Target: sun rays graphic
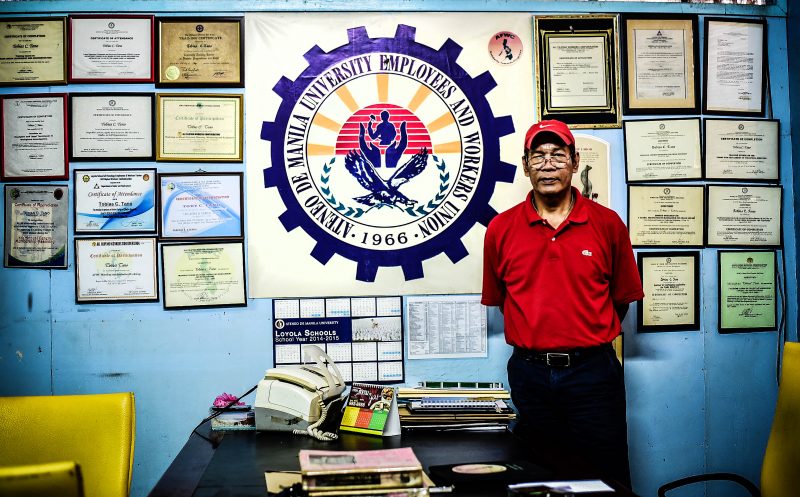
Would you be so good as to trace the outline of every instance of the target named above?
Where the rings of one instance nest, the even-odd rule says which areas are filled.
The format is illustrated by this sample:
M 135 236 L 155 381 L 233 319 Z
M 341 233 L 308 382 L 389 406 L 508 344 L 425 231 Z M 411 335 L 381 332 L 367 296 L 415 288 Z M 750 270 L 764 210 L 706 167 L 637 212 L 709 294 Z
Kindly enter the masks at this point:
M 462 150 L 461 140 L 433 140 L 438 132 L 447 130 L 457 125 L 454 117 L 449 108 L 442 102 L 443 111 L 432 117 L 427 117 L 424 123 L 416 114 L 421 107 L 435 92 L 427 86 L 415 81 L 416 88 L 411 95 L 405 97 L 405 105 L 397 101 L 397 96 L 390 103 L 390 74 L 383 73 L 367 77 L 372 79 L 373 91 L 359 92 L 356 96 L 348 86 L 342 86 L 333 93 L 340 104 L 349 111 L 349 116 L 344 119 L 334 117 L 320 110 L 314 115 L 311 126 L 323 129 L 336 134 L 336 144 L 308 140 L 305 153 L 309 156 L 325 156 L 344 155 L 350 150 L 358 148 L 358 137 L 359 125 L 367 126 L 370 122 L 370 115 L 377 122 L 382 111 L 390 111 L 389 121 L 396 125 L 397 131 L 395 141 L 400 139 L 399 127 L 401 122 L 406 122 L 408 127 L 409 143 L 404 154 L 414 154 L 424 147 L 433 154 L 459 154 Z M 385 147 L 380 147 L 383 154 Z M 368 99 L 369 103 L 361 103 Z

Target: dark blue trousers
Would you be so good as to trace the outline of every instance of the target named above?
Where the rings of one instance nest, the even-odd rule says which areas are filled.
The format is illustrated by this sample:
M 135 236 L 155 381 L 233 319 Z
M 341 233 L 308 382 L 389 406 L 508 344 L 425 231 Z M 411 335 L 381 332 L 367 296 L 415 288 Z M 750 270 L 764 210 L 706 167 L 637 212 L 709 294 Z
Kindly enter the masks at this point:
M 546 459 L 548 453 L 566 454 L 585 463 L 585 467 L 593 468 L 600 477 L 609 477 L 630 488 L 630 475 L 628 454 L 625 391 L 623 370 L 609 344 L 596 352 L 573 361 L 569 367 L 552 367 L 525 354 L 515 352 L 508 361 L 508 379 L 512 400 L 520 416 L 514 432 L 530 442 L 535 450 Z

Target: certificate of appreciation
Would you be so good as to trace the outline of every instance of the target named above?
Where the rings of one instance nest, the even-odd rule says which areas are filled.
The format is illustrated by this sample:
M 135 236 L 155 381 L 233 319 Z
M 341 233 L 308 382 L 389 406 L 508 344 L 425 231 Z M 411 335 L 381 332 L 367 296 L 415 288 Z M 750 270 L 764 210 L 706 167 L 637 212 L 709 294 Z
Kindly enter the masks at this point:
M 158 301 L 158 292 L 156 242 L 156 238 L 83 238 L 75 240 L 76 284 L 76 303 L 85 303 Z
M 242 118 L 242 95 L 223 95 L 157 94 L 158 121 L 157 142 L 157 161 L 199 161 L 242 162 L 243 123 Z
M 243 173 L 188 173 L 184 174 L 159 174 L 160 196 L 160 232 L 162 238 L 242 238 L 244 234 L 242 213 L 243 209 Z
M 766 69 L 764 65 L 766 50 L 766 24 L 764 20 L 744 19 L 733 21 L 729 19 L 706 17 L 705 22 L 705 69 L 704 113 L 733 114 L 762 117 L 765 109 L 764 100 Z
M 2 176 L 3 181 L 65 179 L 68 175 L 66 123 L 66 94 L 39 94 L 37 95 L 12 95 L 1 97 L 2 105 Z
M 4 266 L 11 268 L 44 268 L 67 269 L 67 235 L 68 189 L 66 185 L 5 185 L 5 195 Z
M 719 267 L 719 322 L 720 332 L 747 331 L 763 331 L 777 329 L 776 256 L 774 251 L 720 251 L 718 255 Z
M 617 40 L 617 15 L 567 15 L 562 16 L 536 16 L 534 20 L 536 49 L 536 81 L 540 104 L 537 109 L 539 119 L 558 119 L 576 128 L 620 127 Z
M 708 204 L 707 241 L 709 246 L 758 246 L 779 247 L 782 242 L 781 201 L 781 186 L 773 186 L 731 185 L 733 186 L 708 185 Z
M 660 113 L 699 113 L 699 86 L 695 71 L 697 55 L 697 44 L 695 40 L 697 25 L 697 17 L 672 16 L 665 18 L 646 18 L 640 15 L 629 15 L 624 17 L 625 49 L 624 58 L 626 65 L 625 112 L 629 114 Z
M 72 15 L 70 19 L 70 65 L 69 82 L 154 82 L 153 41 L 153 16 L 94 16 Z
M 550 107 L 554 109 L 579 107 L 592 108 L 606 108 L 609 103 L 609 89 L 606 85 L 607 78 L 605 56 L 605 38 L 598 36 L 553 36 L 548 37 L 548 50 L 550 58 L 546 82 L 550 90 Z
M 705 170 L 707 179 L 724 180 L 779 182 L 779 120 L 705 119 Z
M 131 94 L 94 93 L 90 94 L 70 94 L 70 159 L 75 161 L 150 160 L 154 159 L 154 131 L 153 124 L 154 94 Z
M 156 233 L 156 169 L 117 169 L 113 170 L 74 170 L 75 206 L 75 233 Z
M 0 18 L 0 81 L 0 85 L 22 86 L 27 85 L 50 85 L 66 83 L 65 45 L 66 17 L 39 17 L 35 18 Z
M 244 82 L 243 73 L 243 18 L 158 18 L 158 28 L 160 44 L 159 73 L 156 83 L 160 86 L 219 86 L 242 87 Z
M 639 182 L 661 180 L 686 180 L 702 178 L 702 163 L 700 129 L 700 119 L 694 119 L 632 120 L 624 121 L 625 156 L 626 162 L 626 178 L 628 182 Z
M 218 243 L 188 244 L 162 244 L 162 277 L 165 309 L 179 309 L 203 307 L 246 306 L 243 242 L 222 242 Z
M 686 252 L 651 252 L 639 253 L 637 257 L 645 296 L 641 303 L 638 315 L 638 331 L 664 331 L 699 330 L 699 252 L 695 251 Z
M 645 186 L 628 186 L 628 226 L 632 244 L 636 247 L 663 246 L 702 247 L 704 231 L 704 186 L 687 186 L 661 185 Z

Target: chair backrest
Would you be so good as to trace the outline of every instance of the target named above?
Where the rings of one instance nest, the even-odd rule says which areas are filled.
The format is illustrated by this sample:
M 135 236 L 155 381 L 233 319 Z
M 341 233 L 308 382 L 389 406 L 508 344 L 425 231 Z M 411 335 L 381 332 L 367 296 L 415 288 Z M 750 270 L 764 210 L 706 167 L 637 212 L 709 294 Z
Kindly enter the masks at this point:
M 761 482 L 762 497 L 778 497 L 796 495 L 800 488 L 800 343 L 787 342 L 784 347 L 784 352 L 779 390 L 775 415 L 767 445 L 762 467 Z
M 133 392 L 108 394 L 16 397 L 0 397 L 0 448 L 0 466 L 44 463 L 68 460 L 76 461 L 81 467 L 86 497 L 123 497 L 129 494 L 132 471 L 135 435 L 135 406 Z
M 81 474 L 79 465 L 72 461 L 17 466 L 8 466 L 0 467 L 0 497 L 84 497 Z

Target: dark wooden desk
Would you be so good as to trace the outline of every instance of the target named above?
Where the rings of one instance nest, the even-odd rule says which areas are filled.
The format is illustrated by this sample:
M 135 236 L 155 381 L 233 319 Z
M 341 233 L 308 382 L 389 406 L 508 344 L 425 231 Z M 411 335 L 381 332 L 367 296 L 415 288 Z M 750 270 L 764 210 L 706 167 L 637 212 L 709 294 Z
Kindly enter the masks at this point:
M 149 497 L 186 497 L 267 496 L 264 472 L 270 471 L 300 470 L 297 456 L 299 449 L 352 450 L 367 450 L 411 446 L 425 468 L 434 465 L 496 461 L 528 460 L 553 470 L 555 479 L 599 478 L 597 474 L 585 469 L 578 463 L 553 454 L 535 458 L 527 446 L 509 432 L 405 432 L 399 436 L 382 438 L 356 434 L 342 433 L 339 441 L 326 443 L 288 433 L 232 431 L 211 433 L 218 441 L 217 448 L 196 435 L 192 436 L 152 491 Z M 493 491 L 458 488 L 452 495 L 463 497 L 505 497 L 505 489 Z M 590 494 L 620 497 L 635 497 L 632 492 L 605 480 L 618 491 L 612 494 Z

